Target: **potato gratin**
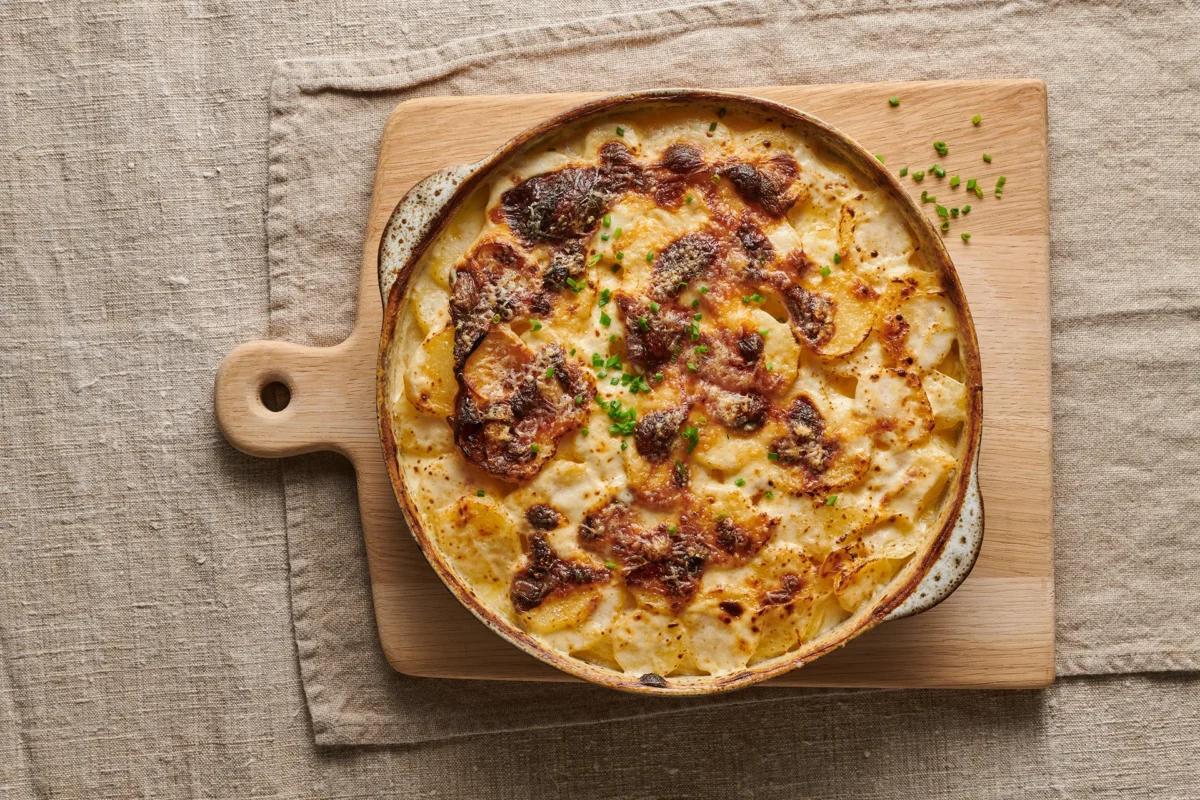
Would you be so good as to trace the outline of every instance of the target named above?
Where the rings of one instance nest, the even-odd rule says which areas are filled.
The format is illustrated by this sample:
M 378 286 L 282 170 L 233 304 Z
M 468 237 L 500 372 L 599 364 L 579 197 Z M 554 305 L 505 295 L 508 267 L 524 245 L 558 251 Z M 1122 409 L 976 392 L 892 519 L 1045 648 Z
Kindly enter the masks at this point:
M 958 309 L 946 275 L 930 265 L 890 194 L 785 120 L 715 105 L 621 110 L 566 127 L 503 162 L 456 209 L 415 265 L 383 364 L 389 375 L 385 399 L 409 510 L 457 576 L 484 607 L 552 650 L 660 686 L 668 676 L 722 676 L 789 653 L 869 609 L 913 556 L 927 551 L 943 525 L 948 488 L 962 460 L 970 401 Z

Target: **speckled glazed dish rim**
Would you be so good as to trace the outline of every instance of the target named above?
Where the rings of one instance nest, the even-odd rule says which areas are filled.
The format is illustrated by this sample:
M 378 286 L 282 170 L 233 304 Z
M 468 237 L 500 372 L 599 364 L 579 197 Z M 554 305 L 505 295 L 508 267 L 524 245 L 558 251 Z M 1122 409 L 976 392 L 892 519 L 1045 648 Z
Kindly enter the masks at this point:
M 964 580 L 974 566 L 983 538 L 983 507 L 976 473 L 982 423 L 981 364 L 974 326 L 957 272 L 937 231 L 897 181 L 865 148 L 823 121 L 791 107 L 748 95 L 707 90 L 666 89 L 609 96 L 577 107 L 525 131 L 476 164 L 450 166 L 414 186 L 395 209 L 384 232 L 380 248 L 379 279 L 385 307 L 377 369 L 377 404 L 381 438 L 391 484 L 411 532 L 435 572 L 460 602 L 494 632 L 527 653 L 571 675 L 618 690 L 659 695 L 706 695 L 742 688 L 785 673 L 829 653 L 882 622 L 926 611 L 948 597 Z M 728 674 L 712 676 L 638 676 L 590 663 L 548 647 L 487 607 L 456 573 L 421 522 L 402 477 L 387 399 L 390 381 L 389 350 L 411 277 L 423 254 L 461 203 L 513 155 L 580 121 L 627 109 L 638 110 L 655 106 L 715 105 L 740 108 L 771 121 L 786 121 L 818 141 L 891 196 L 930 261 L 945 275 L 948 299 L 955 305 L 960 321 L 959 341 L 968 394 L 963 455 L 940 513 L 935 537 L 900 570 L 877 599 L 861 608 L 840 625 L 789 652 Z

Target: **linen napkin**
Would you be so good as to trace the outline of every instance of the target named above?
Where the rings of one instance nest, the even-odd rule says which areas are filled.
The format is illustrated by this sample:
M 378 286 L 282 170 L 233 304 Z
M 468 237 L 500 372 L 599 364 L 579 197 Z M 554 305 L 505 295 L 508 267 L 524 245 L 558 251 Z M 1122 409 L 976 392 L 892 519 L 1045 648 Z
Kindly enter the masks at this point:
M 1188 251 L 1200 231 L 1200 146 L 1196 97 L 1200 79 L 1185 30 L 1158 2 L 1117 8 L 1084 3 L 978 2 L 963 5 L 929 1 L 778 4 L 726 2 L 592 19 L 483 36 L 381 59 L 280 61 L 271 87 L 269 241 L 272 337 L 328 346 L 344 339 L 353 320 L 362 241 L 378 140 L 386 116 L 403 99 L 426 95 L 631 89 L 673 85 L 739 85 L 908 79 L 1034 77 L 1046 80 L 1050 96 L 1056 548 L 1059 674 L 1198 669 L 1200 663 L 1200 597 L 1194 582 L 1200 559 L 1189 540 L 1200 519 L 1197 478 L 1200 473 L 1200 284 Z M 802 702 L 814 692 L 763 688 L 706 701 L 651 701 L 585 686 L 455 681 L 406 677 L 387 667 L 376 638 L 351 467 L 333 455 L 288 460 L 283 469 L 293 618 L 304 687 L 318 744 L 397 743 L 675 712 L 703 705 L 741 706 L 761 702 Z

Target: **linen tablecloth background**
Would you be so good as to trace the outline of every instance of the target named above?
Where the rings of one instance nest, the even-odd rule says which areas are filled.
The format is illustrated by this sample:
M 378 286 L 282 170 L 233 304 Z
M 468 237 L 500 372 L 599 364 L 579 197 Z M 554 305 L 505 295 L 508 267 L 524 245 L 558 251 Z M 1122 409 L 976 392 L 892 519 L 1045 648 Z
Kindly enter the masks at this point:
M 527 686 L 411 680 L 387 671 L 375 638 L 350 469 L 336 458 L 316 455 L 279 464 L 242 457 L 222 442 L 211 418 L 211 380 L 220 357 L 238 342 L 265 335 L 332 345 L 349 330 L 375 146 L 383 119 L 400 99 L 424 94 L 962 77 L 1043 77 L 1050 91 L 1059 672 L 1064 675 L 1195 670 L 1200 659 L 1200 559 L 1193 545 L 1200 471 L 1200 278 L 1197 273 L 1200 55 L 1195 5 L 984 2 L 713 4 L 652 11 L 652 3 L 368 3 L 354 9 L 196 0 L 153 4 L 12 2 L 0 7 L 0 326 L 0 497 L 0 796 L 263 796 L 928 797 L 1195 797 L 1200 756 L 1200 682 L 1188 675 L 1069 677 L 1045 693 L 749 691 L 704 709 L 565 729 L 554 724 L 664 710 L 662 706 L 578 686 Z M 316 745 L 408 743 L 394 748 L 320 748 Z

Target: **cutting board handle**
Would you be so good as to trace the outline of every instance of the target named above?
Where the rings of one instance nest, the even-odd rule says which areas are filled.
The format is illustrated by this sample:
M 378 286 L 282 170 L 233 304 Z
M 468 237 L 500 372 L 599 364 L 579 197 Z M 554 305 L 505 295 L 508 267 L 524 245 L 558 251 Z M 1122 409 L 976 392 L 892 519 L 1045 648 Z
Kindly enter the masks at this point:
M 374 374 L 362 375 L 362 357 L 353 338 L 333 347 L 310 347 L 282 341 L 264 340 L 241 344 L 227 355 L 217 372 L 215 388 L 215 415 L 222 434 L 235 448 L 257 457 L 283 457 L 319 451 L 336 451 L 353 458 L 357 447 L 367 443 L 378 449 L 378 436 L 373 424 L 364 425 L 364 415 L 372 422 L 374 417 L 348 411 L 363 404 L 374 405 Z M 343 408 L 349 413 L 330 413 Z

